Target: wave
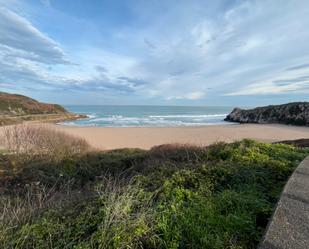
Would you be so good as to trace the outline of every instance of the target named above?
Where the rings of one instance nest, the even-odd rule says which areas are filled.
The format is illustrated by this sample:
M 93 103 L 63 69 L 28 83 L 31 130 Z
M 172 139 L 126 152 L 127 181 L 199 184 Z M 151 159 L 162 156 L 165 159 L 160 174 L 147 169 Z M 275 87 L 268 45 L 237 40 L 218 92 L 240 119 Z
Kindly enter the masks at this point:
M 95 114 L 87 114 L 88 119 L 92 119 L 97 117 L 97 115 Z
M 129 117 L 124 117 L 120 115 L 118 116 L 119 115 L 114 115 L 110 117 L 105 117 L 97 118 L 89 120 L 89 122 L 110 122 L 120 120 L 127 121 L 131 121 L 142 120 L 145 118 Z
M 224 117 L 228 115 L 229 114 L 206 114 L 204 115 L 151 115 L 148 117 L 155 118 L 200 118 L 217 117 Z
M 198 119 L 209 118 L 224 117 L 228 114 L 209 114 L 207 115 L 152 115 L 141 117 L 125 117 L 121 115 L 114 115 L 106 117 L 95 118 L 91 119 L 92 122 L 103 121 L 126 120 L 128 121 L 145 120 L 150 119 L 155 120 L 159 120 L 173 118 L 187 118 Z
M 66 126 L 74 126 L 78 127 L 83 126 L 89 126 L 89 127 L 93 126 L 97 126 L 97 124 L 83 123 L 78 123 L 78 121 L 66 121 L 62 122 L 59 122 L 55 124 Z
M 62 123 L 63 125 L 76 126 L 92 126 L 115 127 L 145 127 L 184 126 L 197 126 L 210 125 L 229 124 L 222 120 L 228 114 L 184 114 L 158 115 L 130 116 L 118 115 L 108 115 L 90 114 L 88 119 L 73 121 Z

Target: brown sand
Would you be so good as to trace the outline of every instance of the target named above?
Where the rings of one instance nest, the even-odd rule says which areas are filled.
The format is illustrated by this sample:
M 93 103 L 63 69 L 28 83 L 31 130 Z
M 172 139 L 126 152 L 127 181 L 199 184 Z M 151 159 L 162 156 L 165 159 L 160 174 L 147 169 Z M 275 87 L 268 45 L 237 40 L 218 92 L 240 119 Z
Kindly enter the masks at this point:
M 50 125 L 53 127 L 61 130 L 73 135 L 81 137 L 87 140 L 89 144 L 99 149 L 112 149 L 129 147 L 127 148 L 137 148 L 148 149 L 153 146 L 168 143 L 185 143 L 201 145 L 208 145 L 220 141 L 230 142 L 246 138 L 256 139 L 260 141 L 271 142 L 285 140 L 291 140 L 303 138 L 309 138 L 309 127 L 301 127 L 282 125 L 269 125 L 247 124 L 237 125 L 220 125 L 212 126 L 190 127 L 161 127 L 163 128 L 153 127 L 111 128 L 103 127 L 76 127 L 56 125 Z

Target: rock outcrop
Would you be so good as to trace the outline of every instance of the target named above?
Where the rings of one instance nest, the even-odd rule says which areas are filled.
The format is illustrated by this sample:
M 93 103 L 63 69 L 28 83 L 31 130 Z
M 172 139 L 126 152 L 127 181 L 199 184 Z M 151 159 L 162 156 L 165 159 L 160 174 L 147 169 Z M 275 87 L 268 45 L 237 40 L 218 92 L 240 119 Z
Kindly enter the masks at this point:
M 244 123 L 257 123 L 261 124 L 274 123 L 296 125 L 305 126 L 309 126 L 309 102 L 294 102 L 296 103 L 291 103 L 280 105 L 273 105 L 262 107 L 258 107 L 253 109 L 247 110 L 236 108 L 225 118 L 225 121 Z

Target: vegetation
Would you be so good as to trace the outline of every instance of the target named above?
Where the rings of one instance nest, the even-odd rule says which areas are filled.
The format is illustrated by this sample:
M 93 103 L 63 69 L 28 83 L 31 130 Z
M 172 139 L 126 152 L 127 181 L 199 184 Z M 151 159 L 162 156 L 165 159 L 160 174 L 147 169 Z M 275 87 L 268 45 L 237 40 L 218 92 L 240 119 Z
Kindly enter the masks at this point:
M 280 144 L 267 144 L 249 140 L 244 140 L 230 144 L 219 143 L 208 147 L 198 147 L 183 145 L 165 145 L 156 147 L 148 151 L 128 149 L 105 152 L 92 151 L 63 154 L 50 156 L 46 153 L 33 154 L 29 155 L 29 151 L 7 152 L 0 155 L 0 248 L 225 248 L 235 249 L 246 248 L 255 248 L 261 237 L 284 185 L 292 172 L 299 163 L 309 153 L 309 149 Z
M 22 95 L 0 92 L 0 126 L 7 125 L 16 124 L 21 123 L 25 121 L 34 121 L 32 120 L 55 122 L 59 121 L 68 120 L 73 120 L 79 118 L 85 118 L 85 115 L 78 115 L 70 113 L 61 106 L 56 104 L 48 104 L 42 103 L 28 97 Z
M 299 139 L 295 140 L 287 140 L 279 142 L 280 143 L 287 144 L 299 147 L 309 147 L 309 139 Z
M 28 97 L 22 95 L 12 94 L 1 92 L 0 93 L 0 114 L 16 115 L 37 114 L 48 114 L 65 113 L 67 112 L 62 106 L 58 105 L 41 103 L 35 100 Z
M 68 155 L 82 153 L 89 151 L 91 148 L 84 139 L 79 138 L 68 135 L 65 133 L 55 129 L 51 129 L 47 126 L 41 125 L 33 125 L 21 124 L 23 125 L 11 126 L 3 127 L 0 136 L 0 146 L 4 147 L 9 152 L 17 154 L 23 156 L 27 155 L 31 157 L 40 154 L 45 156 L 45 157 L 49 156 L 59 158 L 67 157 Z

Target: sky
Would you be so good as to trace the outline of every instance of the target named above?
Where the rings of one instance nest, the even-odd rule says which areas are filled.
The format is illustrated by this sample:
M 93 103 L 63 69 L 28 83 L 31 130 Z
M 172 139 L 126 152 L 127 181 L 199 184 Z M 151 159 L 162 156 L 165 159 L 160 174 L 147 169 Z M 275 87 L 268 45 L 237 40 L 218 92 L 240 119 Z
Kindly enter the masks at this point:
M 0 91 L 23 94 L 45 102 L 65 104 L 97 105 L 101 104 L 146 105 L 219 105 L 252 106 L 283 103 L 294 101 L 309 101 L 309 0 L 117 0 L 0 0 Z

